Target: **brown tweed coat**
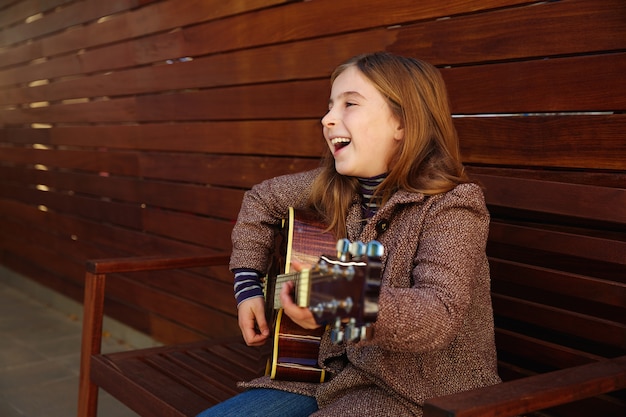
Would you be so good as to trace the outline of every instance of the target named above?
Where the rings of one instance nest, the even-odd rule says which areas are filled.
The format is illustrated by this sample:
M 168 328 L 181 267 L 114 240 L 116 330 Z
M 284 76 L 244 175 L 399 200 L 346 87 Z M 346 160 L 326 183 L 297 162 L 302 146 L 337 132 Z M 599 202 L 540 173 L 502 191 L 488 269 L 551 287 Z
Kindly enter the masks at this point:
M 272 387 L 317 397 L 320 410 L 313 416 L 422 416 L 421 406 L 427 398 L 498 383 L 488 264 L 485 252 L 489 218 L 481 189 L 476 184 L 463 184 L 446 193 L 429 197 L 419 194 L 400 191 L 368 222 L 362 221 L 358 195 L 347 218 L 349 240 L 379 240 L 384 246 L 382 287 L 379 302 L 380 309 L 373 339 L 369 341 L 337 346 L 330 344 L 327 337 L 323 340 L 319 358 L 320 363 L 336 375 L 328 382 L 320 384 L 272 381 L 267 376 L 241 385 L 248 387 Z M 233 235 L 233 250 L 230 268 L 246 267 L 266 271 L 273 246 L 276 227 L 285 216 L 289 206 L 302 207 L 317 170 L 271 179 L 256 186 L 246 194 Z M 385 232 L 379 227 L 381 219 L 389 224 Z

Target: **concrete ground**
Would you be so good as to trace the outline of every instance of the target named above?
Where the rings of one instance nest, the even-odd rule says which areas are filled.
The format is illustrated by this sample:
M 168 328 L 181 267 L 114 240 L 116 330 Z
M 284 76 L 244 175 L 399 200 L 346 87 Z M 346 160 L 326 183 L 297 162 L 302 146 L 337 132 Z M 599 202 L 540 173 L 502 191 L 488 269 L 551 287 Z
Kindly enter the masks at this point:
M 0 278 L 0 417 L 76 417 L 77 409 L 78 385 L 81 327 L 80 313 L 61 311 L 32 294 L 37 286 L 17 287 Z M 99 417 L 134 417 L 138 416 L 101 389 L 99 397 Z M 112 336 L 107 336 L 103 343 L 103 351 L 118 351 L 130 348 L 128 343 Z

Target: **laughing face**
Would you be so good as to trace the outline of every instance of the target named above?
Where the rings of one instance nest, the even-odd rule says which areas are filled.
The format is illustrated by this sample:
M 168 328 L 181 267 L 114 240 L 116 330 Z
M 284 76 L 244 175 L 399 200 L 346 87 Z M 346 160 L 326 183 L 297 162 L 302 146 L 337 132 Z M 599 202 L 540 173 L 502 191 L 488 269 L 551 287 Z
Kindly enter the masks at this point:
M 322 120 L 324 137 L 335 159 L 335 167 L 338 173 L 348 176 L 367 178 L 388 172 L 390 162 L 404 134 L 401 122 L 392 112 L 385 98 L 357 67 L 351 65 L 333 81 L 329 103 L 329 110 Z

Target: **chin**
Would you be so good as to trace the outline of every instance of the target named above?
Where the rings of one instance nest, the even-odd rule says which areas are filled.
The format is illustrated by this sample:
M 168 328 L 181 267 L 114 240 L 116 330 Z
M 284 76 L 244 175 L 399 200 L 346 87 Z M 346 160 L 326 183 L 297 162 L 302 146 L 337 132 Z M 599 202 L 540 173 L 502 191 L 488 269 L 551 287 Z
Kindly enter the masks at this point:
M 345 176 L 352 176 L 352 175 L 349 170 L 344 169 L 335 165 L 335 169 L 338 174 Z

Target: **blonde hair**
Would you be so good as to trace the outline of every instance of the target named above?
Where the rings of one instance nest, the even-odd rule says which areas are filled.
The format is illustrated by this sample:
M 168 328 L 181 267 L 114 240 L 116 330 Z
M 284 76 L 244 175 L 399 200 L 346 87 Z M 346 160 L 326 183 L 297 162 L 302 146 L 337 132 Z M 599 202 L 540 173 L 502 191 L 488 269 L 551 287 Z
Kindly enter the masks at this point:
M 331 76 L 331 84 L 345 69 L 354 66 L 372 83 L 387 101 L 392 111 L 404 127 L 404 136 L 399 147 L 389 164 L 390 168 L 387 176 L 377 189 L 376 193 L 383 205 L 398 189 L 432 195 L 448 191 L 461 183 L 469 182 L 462 165 L 457 133 L 451 117 L 445 84 L 439 71 L 433 65 L 417 59 L 399 56 L 384 52 L 377 52 L 353 57 L 336 68 Z M 310 198 L 310 204 L 321 216 L 337 237 L 345 236 L 346 230 L 345 220 L 354 194 L 358 188 L 358 179 L 337 174 L 331 151 L 327 148 L 322 160 L 322 172 L 315 180 Z

